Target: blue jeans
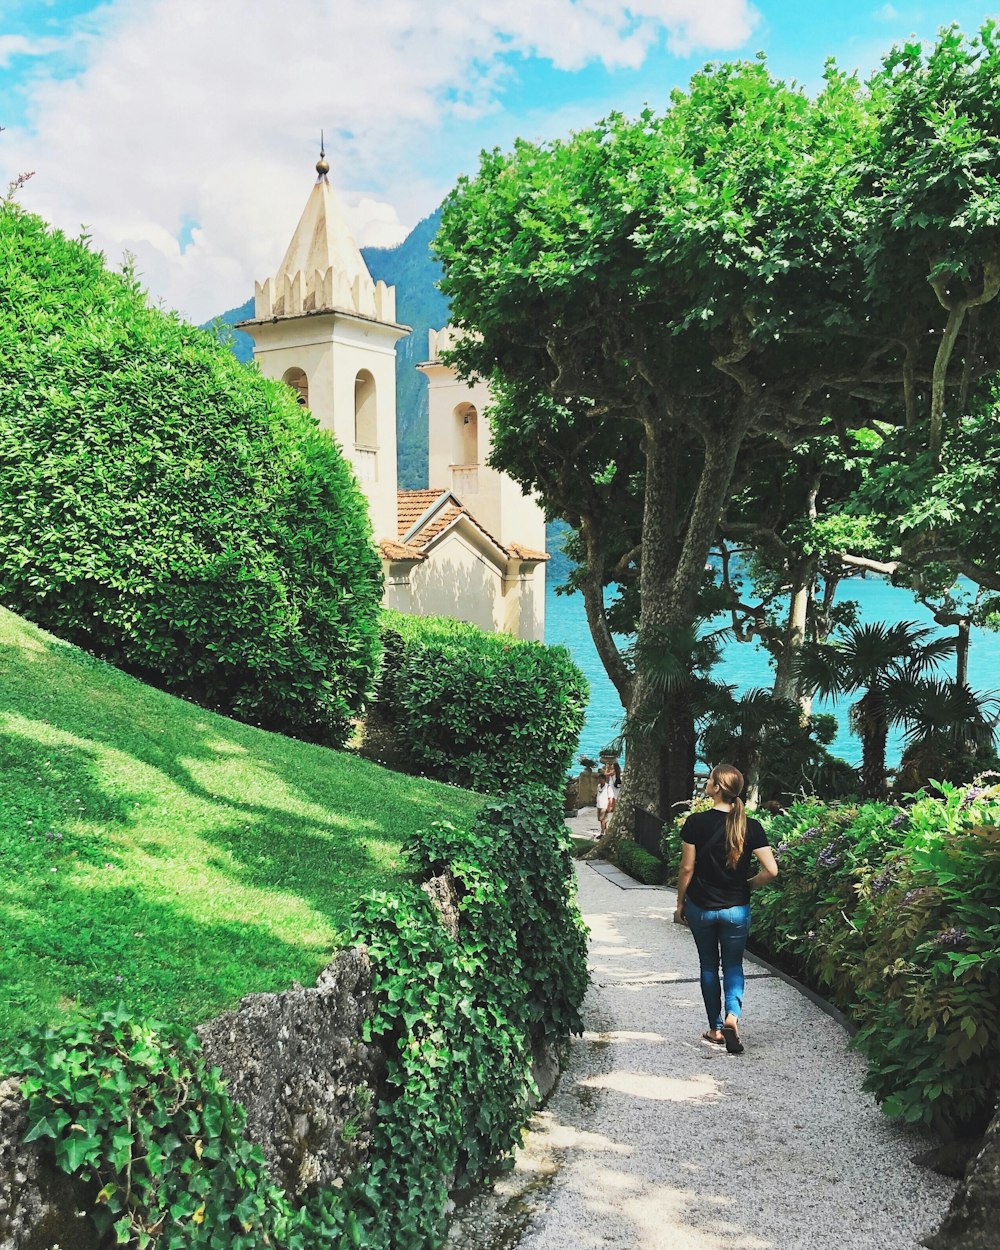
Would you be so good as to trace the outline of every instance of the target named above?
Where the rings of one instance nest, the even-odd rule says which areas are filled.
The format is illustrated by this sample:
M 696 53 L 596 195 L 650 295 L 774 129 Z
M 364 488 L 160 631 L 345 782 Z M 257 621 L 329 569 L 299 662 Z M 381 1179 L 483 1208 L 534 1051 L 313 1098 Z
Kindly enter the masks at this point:
M 749 904 L 720 909 L 703 909 L 688 898 L 685 902 L 685 916 L 696 943 L 701 967 L 700 981 L 710 1029 L 721 1029 L 724 1020 L 719 974 L 720 960 L 725 998 L 725 1014 L 740 1018 L 745 982 L 742 961 L 750 929 L 751 909 Z

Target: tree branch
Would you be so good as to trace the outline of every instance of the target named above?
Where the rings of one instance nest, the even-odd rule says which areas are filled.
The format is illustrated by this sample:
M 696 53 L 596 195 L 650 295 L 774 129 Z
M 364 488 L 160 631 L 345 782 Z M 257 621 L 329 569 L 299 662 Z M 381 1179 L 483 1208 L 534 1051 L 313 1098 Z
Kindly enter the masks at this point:
M 900 560 L 888 562 L 882 562 L 844 552 L 838 552 L 836 557 L 842 562 L 850 566 L 888 576 L 894 575 L 904 562 Z

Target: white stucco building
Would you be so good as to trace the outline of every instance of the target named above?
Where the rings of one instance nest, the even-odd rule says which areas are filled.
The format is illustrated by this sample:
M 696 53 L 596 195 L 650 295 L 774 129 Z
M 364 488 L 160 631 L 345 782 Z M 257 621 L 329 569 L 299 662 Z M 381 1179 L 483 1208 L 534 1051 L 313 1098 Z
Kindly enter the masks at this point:
M 373 281 L 328 181 L 328 163 L 321 153 L 317 179 L 288 248 L 274 276 L 256 284 L 254 317 L 238 325 L 253 337 L 255 361 L 264 375 L 290 384 L 324 428 L 330 429 L 349 459 L 368 498 L 373 527 L 384 563 L 386 606 L 414 614 L 452 616 L 490 630 L 541 640 L 544 630 L 545 524 L 541 509 L 514 481 L 487 466 L 491 434 L 483 412 L 490 396 L 486 384 L 466 385 L 439 357 L 450 344 L 449 330 L 431 331 L 428 360 L 420 366 L 429 384 L 429 490 L 398 490 L 396 467 L 395 344 L 410 328 L 396 322 L 395 289 Z

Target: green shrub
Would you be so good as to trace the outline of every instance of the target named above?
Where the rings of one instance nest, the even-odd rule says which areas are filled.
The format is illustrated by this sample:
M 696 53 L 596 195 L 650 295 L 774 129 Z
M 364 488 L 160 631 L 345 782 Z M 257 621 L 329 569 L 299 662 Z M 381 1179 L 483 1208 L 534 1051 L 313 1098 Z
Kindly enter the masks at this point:
M 662 861 L 630 840 L 623 840 L 617 847 L 617 863 L 621 869 L 637 880 L 652 885 L 659 884 L 664 880 L 665 866 Z
M 532 1039 L 558 1041 L 583 1028 L 579 1010 L 587 985 L 587 932 L 577 907 L 573 850 L 558 794 L 542 787 L 532 786 L 517 790 L 507 798 L 487 803 L 479 810 L 474 828 L 477 835 L 493 845 L 486 861 L 505 883 L 524 987 L 522 1000 Z M 435 868 L 444 861 L 426 856 L 427 869 Z
M 213 337 L 148 304 L 134 278 L 108 272 L 102 258 L 10 204 L 0 207 L 0 587 L 5 605 L 146 681 L 248 722 L 326 743 L 341 743 L 369 688 L 378 647 L 377 621 L 382 579 L 362 494 L 338 449 L 285 387 L 240 364 Z
M 372 1169 L 345 1202 L 364 1227 L 362 1245 L 396 1250 L 425 1250 L 441 1243 L 449 1178 L 463 1186 L 481 1180 L 507 1158 L 527 1117 L 532 1089 L 530 1039 L 556 1039 L 583 1028 L 578 1009 L 587 985 L 585 931 L 573 898 L 573 871 L 567 834 L 556 795 L 530 790 L 487 808 L 469 834 L 442 823 L 415 839 L 410 856 L 421 877 L 448 869 L 458 888 L 459 933 L 453 939 L 416 885 L 406 894 L 375 897 L 359 911 L 356 938 L 369 946 L 378 1008 L 369 1033 L 387 1051 L 387 1097 L 378 1108 Z
M 504 634 L 488 634 L 471 625 L 441 618 L 420 618 L 389 612 L 383 618 L 383 663 L 373 715 L 381 726 L 388 726 L 394 756 L 412 770 L 463 786 L 492 793 L 504 793 L 514 785 L 537 783 L 560 789 L 581 732 L 587 696 L 587 682 L 564 648 L 519 640 Z
M 1000 1067 L 993 1041 L 1000 1027 L 1000 786 L 958 788 L 942 782 L 930 794 L 921 792 L 908 810 L 878 803 L 842 808 L 800 803 L 770 823 L 770 834 L 782 872 L 775 887 L 754 896 L 753 940 L 787 957 L 861 1026 L 854 1043 L 869 1061 L 868 1084 L 891 1116 L 950 1130 L 978 1127 L 992 1114 L 1000 1087 Z

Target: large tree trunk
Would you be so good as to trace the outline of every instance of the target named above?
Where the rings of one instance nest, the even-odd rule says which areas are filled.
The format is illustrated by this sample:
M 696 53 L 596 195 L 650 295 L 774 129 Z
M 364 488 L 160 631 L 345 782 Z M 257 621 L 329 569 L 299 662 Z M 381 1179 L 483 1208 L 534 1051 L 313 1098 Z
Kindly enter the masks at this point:
M 961 618 L 957 623 L 956 654 L 956 684 L 961 687 L 968 685 L 968 663 L 970 640 L 970 618 L 966 616 Z
M 697 595 L 731 481 L 739 448 L 749 427 L 749 414 L 740 413 L 721 434 L 708 440 L 698 486 L 679 553 L 672 539 L 675 532 L 678 466 L 674 454 L 675 439 L 671 431 L 655 419 L 647 421 L 645 442 L 646 462 L 642 559 L 640 573 L 641 607 L 635 654 L 676 631 L 694 625 Z M 665 819 L 670 818 L 669 789 L 688 790 L 692 781 L 673 780 L 684 759 L 693 779 L 693 754 L 687 733 L 678 741 L 675 726 L 671 726 L 667 743 L 641 736 L 629 744 L 622 789 L 609 828 L 590 854 L 596 857 L 610 856 L 619 840 L 632 836 L 636 808 L 641 808 Z M 662 709 L 662 688 L 643 667 L 639 659 L 633 681 L 630 716 L 637 724 L 651 724 Z M 663 767 L 663 746 L 672 762 Z
M 664 818 L 670 820 L 677 814 L 683 804 L 689 802 L 693 795 L 694 772 L 696 759 L 696 735 L 694 719 L 688 698 L 682 696 L 675 699 L 668 699 L 666 721 L 671 732 L 665 754 L 664 765 L 665 771 L 662 784 L 662 801 Z
M 782 647 L 777 661 L 773 693 L 775 697 L 802 704 L 800 686 L 797 674 L 797 665 L 805 640 L 816 562 L 815 557 L 806 557 L 792 569 L 792 584 L 789 611 Z
M 581 529 L 587 554 L 587 570 L 582 582 L 582 589 L 588 625 L 599 657 L 619 696 L 626 714 L 629 710 L 632 680 L 630 671 L 616 644 L 608 622 L 604 596 L 604 586 L 607 562 L 606 545 L 596 523 L 588 517 L 584 519 Z
M 884 800 L 886 791 L 886 749 L 888 734 L 888 727 L 883 694 L 876 687 L 866 692 L 861 701 L 859 721 L 862 745 L 862 797 L 873 800 Z

